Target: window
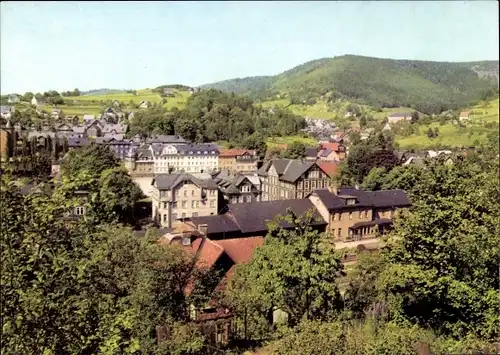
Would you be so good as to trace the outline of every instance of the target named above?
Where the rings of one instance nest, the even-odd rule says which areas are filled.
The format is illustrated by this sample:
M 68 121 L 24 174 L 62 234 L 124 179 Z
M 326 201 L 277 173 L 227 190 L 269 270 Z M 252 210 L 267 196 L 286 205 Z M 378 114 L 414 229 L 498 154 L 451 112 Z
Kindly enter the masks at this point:
M 359 215 L 358 218 L 361 219 L 363 218 L 363 214 L 362 211 L 359 211 Z
M 349 220 L 352 220 L 352 212 L 349 212 Z
M 191 206 L 191 208 L 195 208 L 196 206 L 195 202 L 196 204 L 196 201 L 192 201 Z
M 195 189 L 191 190 L 191 195 L 194 196 L 195 196 L 195 190 L 193 190 Z
M 336 221 L 336 215 L 338 214 L 334 213 L 332 215 L 332 221 Z
M 246 197 L 246 202 L 251 202 L 251 197 L 252 196 L 248 195 Z
M 368 218 L 368 211 L 367 210 L 363 213 L 365 213 L 365 218 Z
M 243 203 L 244 202 L 243 197 L 244 196 L 239 196 L 239 200 L 238 198 L 239 203 Z
M 338 238 L 341 239 L 342 237 L 342 228 L 339 228 L 338 231 Z
M 298 192 L 297 194 L 297 198 L 300 199 L 303 197 L 302 192 Z
M 341 221 L 342 219 L 342 213 L 339 213 L 339 217 L 338 220 Z
M 78 216 L 84 215 L 85 213 L 85 207 L 75 207 L 74 210 L 74 214 Z
M 166 209 L 167 209 L 167 202 L 163 202 L 163 208 Z
M 181 215 L 181 218 L 185 218 L 186 217 L 186 213 L 183 212 Z
M 187 197 L 187 190 L 184 190 L 184 197 Z
M 183 201 L 181 202 L 182 208 L 186 208 L 187 206 L 187 201 Z
M 307 179 L 304 183 L 306 191 L 308 188 L 309 190 L 309 182 Z
M 312 178 L 318 178 L 319 176 L 319 171 L 310 171 L 309 173 L 309 177 Z
M 167 220 L 167 214 L 164 214 L 163 217 L 163 221 L 166 222 Z
M 215 207 L 215 200 L 210 200 L 210 207 Z
M 240 191 L 245 192 L 250 192 L 250 186 L 246 185 L 244 185 L 243 187 L 242 185 L 242 190 Z
M 173 208 L 177 208 L 177 202 L 173 202 L 172 205 Z
M 200 201 L 196 201 L 196 208 L 198 208 L 200 203 Z
M 175 195 L 177 197 L 179 197 L 180 193 L 180 191 L 178 190 L 176 190 Z
M 173 213 L 172 216 L 172 220 L 177 220 L 177 213 Z
M 198 217 L 198 213 L 197 212 L 193 212 L 192 215 L 192 217 Z

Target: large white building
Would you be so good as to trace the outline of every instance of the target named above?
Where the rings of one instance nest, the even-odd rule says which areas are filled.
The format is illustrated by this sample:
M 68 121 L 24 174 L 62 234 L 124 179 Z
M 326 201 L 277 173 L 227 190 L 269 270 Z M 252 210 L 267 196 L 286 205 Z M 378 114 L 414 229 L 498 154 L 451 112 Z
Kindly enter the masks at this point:
M 175 172 L 199 173 L 217 170 L 219 167 L 219 151 L 216 145 L 211 143 L 198 144 L 172 143 L 153 143 L 149 146 L 153 156 L 154 164 L 154 174 L 163 174 Z

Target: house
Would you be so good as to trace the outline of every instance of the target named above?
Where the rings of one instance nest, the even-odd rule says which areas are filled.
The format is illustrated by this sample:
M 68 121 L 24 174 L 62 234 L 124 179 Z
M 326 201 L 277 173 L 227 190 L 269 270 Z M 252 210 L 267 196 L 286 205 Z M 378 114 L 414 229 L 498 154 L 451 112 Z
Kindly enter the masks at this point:
M 434 158 L 443 155 L 451 155 L 452 153 L 452 151 L 448 150 L 436 150 L 438 151 L 432 150 L 428 150 L 427 152 L 426 150 L 424 157 L 427 158 Z
M 173 89 L 171 88 L 165 88 L 164 87 L 163 92 L 166 97 L 175 97 L 175 94 Z
M 320 145 L 320 151 L 318 155 L 320 161 L 343 161 L 346 157 L 346 147 L 341 143 L 324 143 Z
M 129 153 L 133 146 L 139 146 L 139 144 L 129 139 L 125 139 L 123 134 L 107 134 L 103 137 L 95 137 L 95 144 L 107 146 L 114 155 L 119 159 L 123 160 Z
M 8 98 L 8 103 L 11 104 L 19 103 L 20 101 L 19 97 L 18 96 L 13 94 L 14 95 L 9 95 Z
M 150 107 L 150 105 L 149 101 L 144 101 L 144 100 L 140 102 L 138 106 L 138 108 L 142 109 L 146 109 L 146 108 Z
M 274 159 L 264 163 L 262 167 L 258 170 L 257 174 L 262 177 L 262 201 L 270 201 L 282 199 L 301 199 L 314 190 L 328 187 L 331 183 L 329 176 L 320 167 L 316 162 L 302 160 L 282 159 Z
M 257 171 L 257 166 L 258 158 L 254 150 L 240 149 L 220 149 L 219 154 L 219 168 L 222 170 L 227 170 L 237 172 L 253 172 Z
M 462 121 L 466 121 L 471 119 L 472 117 L 472 115 L 470 111 L 464 111 L 460 113 L 459 120 Z
M 77 125 L 79 122 L 79 116 L 75 115 L 65 115 L 65 120 L 71 124 L 73 125 Z
M 207 226 L 206 236 L 214 240 L 260 236 L 264 237 L 268 232 L 268 223 L 274 219 L 277 215 L 284 216 L 290 213 L 300 216 L 311 210 L 313 219 L 311 223 L 311 227 L 321 232 L 326 231 L 327 223 L 317 209 L 308 198 L 300 199 L 265 201 L 237 204 L 230 204 L 227 211 L 223 214 L 200 217 L 192 217 L 184 222 L 187 228 L 198 229 L 200 225 Z M 286 221 L 280 221 L 280 226 L 285 229 L 292 229 L 296 226 Z
M 160 243 L 180 245 L 189 254 L 197 257 L 196 264 L 197 268 L 212 270 L 214 275 L 217 275 L 212 291 L 223 291 L 232 277 L 236 266 L 249 262 L 255 250 L 264 244 L 264 238 L 258 236 L 254 237 L 222 240 L 215 241 L 207 237 L 204 226 L 200 226 L 200 230 L 186 230 L 180 229 L 167 233 L 160 238 Z M 203 307 L 190 306 L 190 320 L 199 327 L 207 342 L 214 345 L 228 344 L 236 330 L 231 310 L 218 303 L 216 299 L 212 299 Z M 166 329 L 161 326 L 157 334 L 159 342 L 168 338 Z M 184 291 L 188 294 L 193 291 L 193 286 L 189 285 Z
M 200 88 L 189 88 L 188 92 L 191 94 L 192 94 L 196 93 L 200 91 Z
M 339 171 L 339 167 L 340 163 L 336 161 L 332 161 L 328 162 L 319 162 L 320 169 L 327 175 L 330 179 L 338 175 Z
M 305 149 L 304 154 L 304 159 L 311 161 L 316 161 L 318 157 L 318 148 L 316 147 L 309 147 Z
M 217 184 L 227 203 L 244 203 L 260 201 L 261 195 L 261 179 L 256 175 L 247 175 L 239 173 L 233 174 L 227 171 L 222 171 L 215 175 L 213 179 Z
M 103 125 L 102 130 L 102 134 L 103 132 L 104 136 L 109 135 L 125 135 L 128 131 L 128 125 L 120 124 L 122 123 L 118 123 L 116 124 L 107 124 Z
M 121 104 L 118 100 L 114 100 L 112 104 L 113 106 L 113 107 L 117 108 L 121 108 Z
M 319 189 L 312 192 L 308 197 L 313 205 L 315 206 L 323 218 L 328 223 L 327 232 L 330 233 L 334 241 L 339 242 L 351 242 L 374 238 L 381 234 L 392 225 L 392 221 L 394 217 L 399 209 L 411 207 L 411 203 L 406 193 L 402 190 L 365 191 L 352 188 L 343 188 L 337 189 L 332 187 L 328 189 Z
M 400 121 L 405 120 L 410 120 L 411 118 L 411 113 L 405 112 L 397 112 L 390 114 L 387 118 L 388 124 L 394 124 Z
M 154 163 L 152 151 L 148 147 L 142 146 L 132 145 L 129 150 L 124 157 L 124 164 L 127 170 L 132 177 L 154 177 Z M 151 193 L 147 191 L 143 191 L 147 196 Z
M 54 120 L 56 120 L 64 118 L 64 114 L 63 110 L 58 108 L 53 108 L 51 112 L 51 118 Z
M 154 143 L 165 144 L 176 144 L 174 145 L 183 144 L 189 144 L 189 142 L 180 136 L 178 135 L 156 135 L 146 140 L 146 143 L 150 144 Z
M 94 120 L 95 122 L 95 115 L 94 115 L 87 114 L 83 116 L 83 120 L 84 124 L 89 124 L 93 122 Z
M 38 106 L 39 104 L 39 103 L 36 97 L 34 95 L 31 101 L 31 105 L 34 106 Z
M 162 174 L 155 176 L 152 182 L 152 219 L 158 223 L 161 227 L 171 227 L 177 225 L 180 219 L 184 219 L 188 217 L 192 217 L 214 215 L 218 214 L 218 187 L 216 183 L 210 180 L 201 180 L 189 174 L 181 173 L 173 173 L 171 174 Z
M 213 143 L 193 144 L 170 144 L 154 143 L 149 146 L 153 153 L 156 173 L 168 173 L 174 171 L 180 172 L 195 173 L 210 171 L 214 171 L 219 169 L 219 151 L 217 146 Z
M 15 107 L 13 106 L 6 106 L 2 105 L 1 107 L 0 105 L 0 117 L 6 120 L 9 120 L 12 116 L 15 111 Z

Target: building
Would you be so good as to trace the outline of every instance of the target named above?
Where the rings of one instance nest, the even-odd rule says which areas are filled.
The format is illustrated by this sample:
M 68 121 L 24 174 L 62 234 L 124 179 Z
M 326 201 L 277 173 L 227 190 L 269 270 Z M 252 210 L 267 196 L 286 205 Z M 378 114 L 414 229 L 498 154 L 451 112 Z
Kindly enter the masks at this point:
M 343 144 L 339 143 L 334 143 L 330 142 L 328 143 L 322 143 L 319 148 L 318 159 L 323 162 L 341 161 L 346 158 L 346 148 Z
M 146 146 L 140 147 L 132 147 L 127 153 L 124 158 L 124 164 L 128 171 L 130 175 L 134 177 L 136 176 L 145 177 L 154 176 L 154 163 L 152 151 Z
M 6 120 L 8 120 L 11 118 L 15 111 L 15 107 L 13 106 L 2 106 L 4 105 L 0 106 L 0 117 Z
M 130 139 L 125 139 L 122 134 L 115 134 L 113 135 L 106 135 L 103 137 L 99 137 L 95 138 L 95 144 L 106 146 L 110 149 L 117 158 L 123 160 L 128 155 L 130 150 L 134 147 L 138 147 L 140 145 L 134 141 Z
M 178 135 L 156 135 L 146 140 L 146 143 L 151 144 L 187 144 L 191 143 Z
M 402 112 L 397 112 L 389 115 L 387 118 L 389 124 L 394 124 L 400 121 L 405 120 L 410 120 L 411 118 L 411 113 L 406 112 L 400 113 Z
M 149 145 L 153 153 L 155 174 L 175 172 L 200 173 L 201 172 L 214 171 L 219 169 L 219 151 L 216 145 L 211 143 L 195 144 L 165 144 L 158 143 Z
M 51 112 L 51 118 L 54 120 L 58 120 L 64 118 L 64 113 L 62 109 L 54 108 Z
M 472 117 L 471 112 L 469 111 L 464 111 L 460 113 L 459 120 L 462 121 L 466 121 L 471 119 Z
M 299 160 L 285 159 L 274 159 L 265 163 L 257 172 L 262 179 L 262 201 L 270 201 L 284 199 L 299 199 L 303 198 L 313 191 L 319 188 L 326 188 L 332 184 L 330 177 L 316 162 Z
M 11 104 L 19 103 L 20 101 L 19 97 L 16 95 L 9 95 L 8 98 L 8 103 Z
M 300 216 L 309 211 L 313 211 L 313 221 L 311 226 L 321 232 L 326 231 L 327 223 L 310 200 L 306 198 L 302 199 L 267 201 L 256 202 L 237 204 L 230 204 L 227 210 L 224 214 L 211 216 L 197 217 L 190 217 L 184 224 L 186 229 L 196 230 L 201 226 L 206 226 L 206 236 L 214 240 L 260 236 L 265 236 L 268 232 L 268 223 L 274 219 L 278 215 L 284 216 L 290 213 Z M 285 221 L 280 221 L 281 228 L 290 229 L 295 228 L 294 225 Z
M 39 103 L 36 97 L 34 95 L 33 98 L 31 100 L 31 105 L 34 106 L 38 106 Z
M 261 187 L 262 183 L 258 175 L 247 175 L 239 173 L 233 174 L 223 170 L 214 176 L 214 180 L 217 184 L 227 204 L 228 203 L 241 203 L 258 202 L 261 198 Z
M 335 241 L 344 242 L 358 241 L 364 239 L 374 238 L 379 234 L 383 234 L 385 230 L 391 226 L 394 217 L 399 209 L 411 207 L 411 203 L 404 191 L 400 190 L 370 191 L 365 191 L 352 188 L 341 188 L 339 189 L 331 188 L 329 189 L 318 189 L 311 193 L 308 197 L 328 224 L 327 232 L 330 233 Z
M 192 217 L 215 215 L 218 213 L 218 187 L 216 183 L 210 180 L 201 180 L 189 174 L 181 173 L 173 173 L 171 174 L 162 174 L 155 176 L 152 182 L 152 219 L 158 223 L 161 227 L 171 227 L 177 225 L 180 219 Z
M 219 156 L 219 168 L 222 170 L 227 170 L 235 172 L 253 172 L 257 171 L 258 156 L 254 150 L 240 149 L 221 149 Z
M 160 243 L 180 245 L 190 255 L 197 258 L 196 263 L 197 268 L 212 270 L 217 277 L 212 292 L 220 292 L 224 290 L 234 273 L 236 265 L 247 263 L 251 258 L 255 249 L 264 244 L 264 238 L 260 236 L 244 238 L 221 240 L 215 241 L 207 237 L 203 225 L 199 230 L 188 230 L 178 229 L 162 236 Z M 190 306 L 190 320 L 199 327 L 207 342 L 214 345 L 227 344 L 237 330 L 233 320 L 233 315 L 229 309 L 219 304 L 215 298 L 200 307 Z M 159 341 L 168 339 L 167 332 L 164 327 L 159 327 L 157 334 Z M 187 287 L 184 293 L 189 294 L 193 291 L 192 287 Z
M 142 109 L 146 109 L 151 106 L 150 105 L 149 101 L 144 101 L 144 100 L 140 102 L 138 106 L 138 108 Z

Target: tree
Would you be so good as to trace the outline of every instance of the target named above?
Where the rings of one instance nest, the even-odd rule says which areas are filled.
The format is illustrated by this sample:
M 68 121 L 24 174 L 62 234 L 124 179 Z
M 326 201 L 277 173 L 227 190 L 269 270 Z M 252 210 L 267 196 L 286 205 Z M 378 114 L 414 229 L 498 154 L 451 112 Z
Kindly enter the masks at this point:
M 417 111 L 413 111 L 411 114 L 411 123 L 417 123 L 419 120 L 419 113 Z
M 283 153 L 283 158 L 294 159 L 298 159 L 303 158 L 305 153 L 306 147 L 302 142 L 293 142 Z
M 378 281 L 377 287 L 387 305 L 392 318 L 431 327 L 440 333 L 461 337 L 471 333 L 486 339 L 493 339 L 500 334 L 500 278 L 497 271 L 500 260 L 500 238 L 498 234 L 500 212 L 497 200 L 500 192 L 497 181 L 498 161 L 494 158 L 460 159 L 450 167 L 438 161 L 430 161 L 420 172 L 421 176 L 414 187 L 412 195 L 413 208 L 399 220 L 384 252 L 389 263 Z
M 427 136 L 430 138 L 434 138 L 435 134 L 434 136 L 434 130 L 433 132 L 432 128 L 429 127 L 427 132 Z
M 385 181 L 385 178 L 387 173 L 385 168 L 383 167 L 378 167 L 371 169 L 367 176 L 365 177 L 361 186 L 362 189 L 371 191 L 380 190 L 383 185 Z
M 434 130 L 434 137 L 438 137 L 439 131 L 438 127 L 435 127 Z
M 359 123 L 361 128 L 365 127 L 367 124 L 367 120 L 365 116 L 364 115 L 360 117 Z
M 231 298 L 238 300 L 234 304 L 237 313 L 241 314 L 245 312 L 245 306 L 250 304 L 254 310 L 263 310 L 270 311 L 270 307 L 274 306 L 278 307 L 288 314 L 288 320 L 291 325 L 298 324 L 302 318 L 313 320 L 328 320 L 342 308 L 342 302 L 336 281 L 337 277 L 343 273 L 339 257 L 325 235 L 313 229 L 310 225 L 313 219 L 312 212 L 308 212 L 303 216 L 296 216 L 291 213 L 286 216 L 278 218 L 269 224 L 269 231 L 266 237 L 264 245 L 256 250 L 252 259 L 248 264 L 237 268 L 235 277 L 231 282 Z M 282 223 L 289 223 L 297 227 L 287 231 L 281 227 Z
M 107 147 L 100 145 L 93 145 L 80 149 L 70 151 L 61 165 L 61 171 L 63 175 L 69 176 L 75 176 L 80 172 L 86 170 L 90 172 L 92 176 L 96 178 L 100 176 L 103 171 L 112 168 L 119 166 L 119 161 L 111 152 Z
M 24 198 L 3 174 L 0 192 L 0 207 L 2 211 L 2 227 L 0 231 L 1 255 L 0 289 L 2 300 L 1 316 L 2 320 L 1 350 L 3 354 L 26 354 L 157 353 L 166 348 L 172 353 L 201 350 L 203 343 L 200 334 L 185 325 L 188 307 L 191 302 L 184 294 L 185 287 L 198 277 L 194 259 L 188 256 L 182 248 L 158 243 L 156 239 L 135 238 L 128 229 L 119 226 L 99 224 L 83 219 L 67 229 L 59 218 L 73 205 L 71 200 L 45 194 L 33 193 Z M 172 328 L 173 338 L 158 346 L 154 337 L 155 326 L 164 324 Z M 181 337 L 185 329 L 190 331 L 191 337 Z

